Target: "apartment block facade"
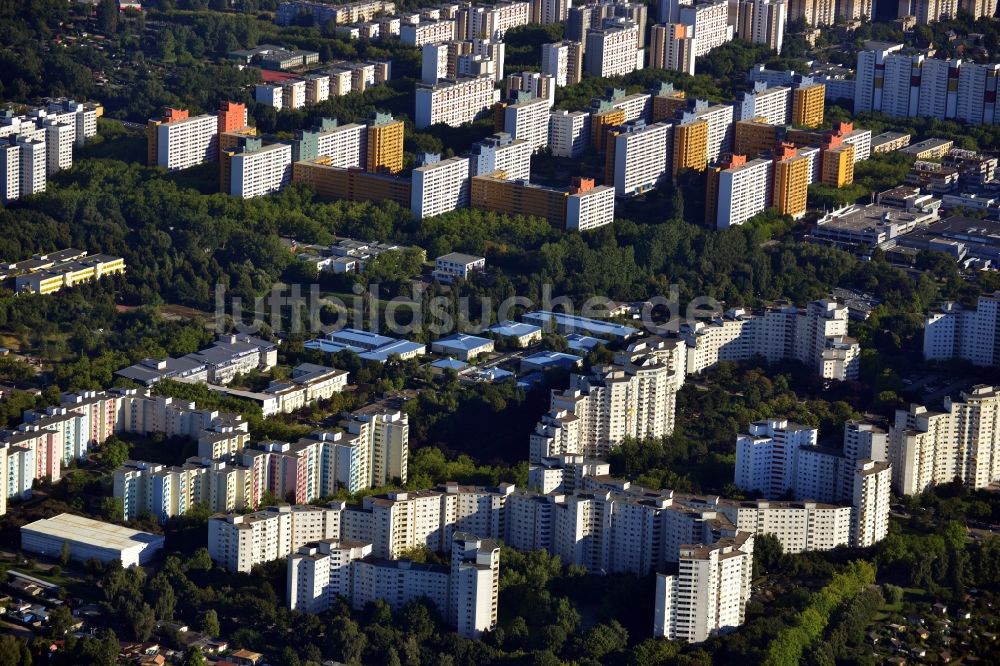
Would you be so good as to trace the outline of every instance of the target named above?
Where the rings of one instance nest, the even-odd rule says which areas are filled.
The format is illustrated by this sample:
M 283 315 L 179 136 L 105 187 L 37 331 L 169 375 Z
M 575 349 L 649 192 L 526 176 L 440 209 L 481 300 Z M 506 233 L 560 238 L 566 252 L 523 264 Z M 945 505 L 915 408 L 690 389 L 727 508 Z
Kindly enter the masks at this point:
M 897 410 L 889 439 L 889 458 L 893 468 L 893 485 L 896 492 L 906 495 L 921 493 L 932 486 L 949 483 L 957 479 L 970 488 L 984 488 L 1000 480 L 1000 431 L 995 426 L 1000 415 L 1000 395 L 993 386 L 977 385 L 957 398 L 945 397 L 943 412 L 933 411 L 921 405 L 911 405 L 909 410 Z
M 925 316 L 923 351 L 924 359 L 930 361 L 947 361 L 959 359 L 984 367 L 1000 365 L 1000 293 L 979 296 L 976 308 L 967 308 L 955 303 L 946 303 Z

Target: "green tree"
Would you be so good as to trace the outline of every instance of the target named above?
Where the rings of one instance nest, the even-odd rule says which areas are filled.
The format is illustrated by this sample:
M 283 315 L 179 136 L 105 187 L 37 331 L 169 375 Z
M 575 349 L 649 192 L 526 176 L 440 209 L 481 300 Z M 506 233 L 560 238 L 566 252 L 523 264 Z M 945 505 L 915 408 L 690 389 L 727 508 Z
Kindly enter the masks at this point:
M 30 666 L 33 662 L 30 650 L 26 641 L 22 638 L 14 636 L 10 634 L 0 634 L 0 666 Z
M 156 623 L 156 618 L 152 607 L 146 603 L 127 605 L 125 614 L 130 624 L 135 640 L 142 642 L 148 640 L 152 633 Z
M 66 634 L 75 623 L 75 619 L 69 609 L 66 605 L 59 605 L 52 609 L 49 615 L 48 631 L 51 636 L 55 638 L 60 638 Z
M 60 553 L 59 562 L 61 566 L 66 567 L 69 563 L 71 558 L 70 547 L 68 541 L 64 541 L 62 545 Z
M 208 663 L 205 658 L 200 648 L 196 646 L 191 646 L 185 651 L 183 666 L 207 666 Z
M 120 467 L 128 458 L 130 453 L 130 449 L 128 444 L 117 437 L 111 437 L 100 446 L 99 457 L 100 462 L 105 470 L 114 470 Z
M 169 620 L 173 619 L 174 610 L 176 602 L 176 595 L 174 589 L 167 576 L 161 572 L 152 578 L 146 590 L 146 598 L 153 608 L 155 616 L 161 620 Z
M 214 609 L 207 609 L 202 615 L 200 625 L 201 631 L 212 637 L 218 637 L 221 632 L 218 616 Z

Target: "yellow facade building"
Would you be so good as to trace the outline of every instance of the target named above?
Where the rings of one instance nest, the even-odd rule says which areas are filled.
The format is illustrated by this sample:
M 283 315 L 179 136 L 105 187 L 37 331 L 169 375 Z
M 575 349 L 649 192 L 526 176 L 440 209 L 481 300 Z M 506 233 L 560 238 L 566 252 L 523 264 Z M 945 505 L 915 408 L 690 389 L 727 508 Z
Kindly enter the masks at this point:
M 371 173 L 385 172 L 390 173 L 398 173 L 403 167 L 404 123 L 400 120 L 394 120 L 390 114 L 377 113 L 368 123 L 366 170 Z
M 815 128 L 822 125 L 825 112 L 825 84 L 802 85 L 793 89 L 792 110 L 792 124 L 799 127 Z
M 790 144 L 781 144 L 776 150 L 774 166 L 773 189 L 773 205 L 780 214 L 787 215 L 797 219 L 805 214 L 807 207 L 807 200 L 808 184 L 811 166 L 808 156 L 799 156 L 795 147 Z
M 685 124 L 677 125 L 674 130 L 674 148 L 673 171 L 674 175 L 684 169 L 691 169 L 702 171 L 707 167 L 708 122 L 702 119 Z
M 772 150 L 778 139 L 778 127 L 767 123 L 765 117 L 759 117 L 748 120 L 735 122 L 734 153 L 756 156 Z
M 854 173 L 854 148 L 852 144 L 841 143 L 822 150 L 821 175 L 822 184 L 832 187 L 841 188 L 853 183 Z
M 614 108 L 607 111 L 596 113 L 591 115 L 591 143 L 598 152 L 605 152 L 607 145 L 607 132 L 610 128 L 617 127 L 625 123 L 625 113 L 624 109 Z
M 293 163 L 292 181 L 305 183 L 315 188 L 321 197 L 359 201 L 393 201 L 405 207 L 410 207 L 411 179 L 385 174 L 372 174 L 358 168 L 345 168 L 330 166 L 327 156 Z

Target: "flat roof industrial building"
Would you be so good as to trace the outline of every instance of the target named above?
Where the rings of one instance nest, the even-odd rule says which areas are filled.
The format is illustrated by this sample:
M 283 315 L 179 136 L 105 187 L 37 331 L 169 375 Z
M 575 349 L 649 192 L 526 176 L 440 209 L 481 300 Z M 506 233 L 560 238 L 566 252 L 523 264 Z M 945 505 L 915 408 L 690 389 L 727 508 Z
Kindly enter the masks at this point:
M 26 551 L 53 557 L 61 556 L 64 543 L 68 543 L 70 558 L 84 562 L 94 558 L 104 564 L 119 559 L 124 567 L 146 564 L 163 546 L 165 537 L 67 513 L 63 513 L 51 518 L 39 520 L 21 527 L 21 547 Z

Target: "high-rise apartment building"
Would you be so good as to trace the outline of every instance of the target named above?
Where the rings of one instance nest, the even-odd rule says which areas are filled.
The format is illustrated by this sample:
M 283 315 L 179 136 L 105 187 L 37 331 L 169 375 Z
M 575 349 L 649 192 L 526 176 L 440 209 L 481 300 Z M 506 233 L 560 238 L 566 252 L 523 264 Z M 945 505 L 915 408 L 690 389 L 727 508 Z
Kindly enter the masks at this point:
M 854 114 L 871 111 L 882 111 L 884 97 L 886 60 L 889 56 L 902 50 L 903 45 L 884 42 L 867 42 L 864 49 L 858 52 L 856 71 L 856 83 L 854 101 Z
M 819 127 L 823 122 L 825 111 L 825 100 L 826 86 L 821 83 L 816 83 L 807 77 L 800 77 L 796 75 L 799 80 L 792 85 L 792 108 L 790 121 L 794 126 L 812 128 Z
M 513 139 L 526 142 L 534 153 L 548 145 L 550 106 L 549 100 L 542 98 L 537 98 L 509 105 L 503 108 L 504 116 L 504 132 L 508 133 Z M 522 165 L 526 169 L 530 168 L 531 163 L 527 162 Z
M 586 32 L 584 59 L 584 71 L 593 75 L 604 78 L 624 75 L 643 67 L 643 52 L 639 46 L 639 26 L 635 23 L 623 20 L 616 22 L 606 22 L 604 27 L 591 29 Z
M 284 143 L 276 143 L 263 146 L 260 139 L 249 139 L 244 145 L 229 156 L 231 181 L 229 191 L 232 195 L 244 198 L 251 198 L 277 192 L 291 181 L 292 163 L 292 146 Z
M 815 428 L 811 428 L 783 420 L 774 419 L 751 423 L 747 434 L 737 436 L 735 474 L 734 483 L 743 490 L 762 494 L 766 498 L 778 498 L 796 490 L 796 465 L 799 449 L 803 447 L 816 447 L 818 432 Z
M 660 25 L 653 25 L 651 35 L 652 46 L 650 67 L 678 71 L 691 75 L 695 75 L 696 41 L 694 34 L 694 27 L 678 23 Z
M 945 361 L 960 359 L 979 366 L 1000 366 L 1000 293 L 980 296 L 976 308 L 967 308 L 955 303 L 945 303 L 938 309 L 927 314 L 925 318 L 923 353 L 925 359 L 931 361 Z
M 792 90 L 786 86 L 768 87 L 762 83 L 755 83 L 752 91 L 738 93 L 735 103 L 734 120 L 741 121 L 763 118 L 766 123 L 773 125 L 784 125 L 788 123 L 790 111 L 792 106 Z
M 651 117 L 651 122 L 659 122 L 663 120 L 673 120 L 677 111 L 686 108 L 687 102 L 685 91 L 675 90 L 672 84 L 665 82 L 661 82 L 649 91 L 652 96 Z
M 549 146 L 554 156 L 575 158 L 581 156 L 590 143 L 591 128 L 591 117 L 589 113 L 582 111 L 573 111 L 559 110 L 550 112 L 549 121 Z
M 73 159 L 73 147 L 75 143 L 75 124 L 51 119 L 47 119 L 43 122 L 44 136 L 46 151 L 46 174 L 52 174 L 63 169 L 68 169 L 72 167 Z
M 640 119 L 626 123 L 609 131 L 607 139 L 608 145 L 606 156 L 606 184 L 613 185 L 617 196 L 631 196 L 643 193 L 657 186 L 671 173 L 673 152 L 673 126 L 669 123 L 656 123 L 648 126 L 645 121 Z
M 958 59 L 944 60 L 928 57 L 923 54 L 902 54 L 903 45 L 878 42 L 868 42 L 865 49 L 858 52 L 854 113 L 874 111 L 894 116 L 923 116 L 941 119 L 955 119 L 973 123 L 991 124 L 997 122 L 996 94 L 1000 68 L 997 64 L 979 64 Z
M 463 5 L 459 8 L 456 18 L 456 34 L 459 39 L 470 39 L 478 37 L 502 41 L 506 31 L 512 28 L 528 24 L 531 13 L 530 2 L 514 1 L 500 1 L 494 4 Z
M 693 27 L 694 49 L 694 56 L 699 57 L 707 54 L 713 49 L 733 39 L 734 35 L 734 27 L 729 18 L 729 4 L 727 0 L 712 0 L 688 5 L 679 5 L 678 18 L 674 22 Z
M 687 343 L 686 373 L 696 374 L 720 361 L 746 360 L 760 354 L 771 362 L 786 359 L 797 359 L 825 378 L 843 380 L 856 378 L 860 361 L 860 352 L 857 342 L 847 336 L 848 308 L 833 301 L 821 300 L 812 302 L 805 309 L 788 306 L 773 306 L 758 314 L 749 314 L 741 310 L 731 310 L 721 318 L 684 327 L 680 333 Z
M 773 168 L 773 185 L 772 204 L 780 214 L 790 216 L 797 219 L 803 216 L 807 209 L 807 197 L 811 166 L 809 158 L 803 155 L 799 155 L 795 147 L 786 143 L 781 143 L 775 149 Z
M 885 538 L 887 533 L 892 472 L 889 463 L 885 459 L 885 431 L 872 424 L 851 421 L 845 425 L 843 449 L 839 451 L 817 446 L 817 433 L 815 429 L 779 420 L 769 420 L 750 424 L 749 434 L 738 436 L 735 481 L 740 488 L 761 493 L 766 497 L 777 497 L 789 494 L 800 500 L 816 501 L 850 506 L 849 542 L 853 547 L 867 547 Z M 871 453 L 882 458 L 874 459 L 865 453 Z
M 828 26 L 836 24 L 838 17 L 838 4 L 836 0 L 789 0 L 787 21 L 795 21 L 803 18 L 807 24 L 814 27 Z
M 530 11 L 529 22 L 532 23 L 546 25 L 566 22 L 569 10 L 572 4 L 571 0 L 532 0 L 530 6 Z
M 675 175 L 682 170 L 689 169 L 704 171 L 707 165 L 708 122 L 702 119 L 683 121 L 674 124 L 674 147 L 673 170 Z
M 0 137 L 0 175 L 3 179 L 3 188 L 0 192 L 0 201 L 7 202 L 17 199 L 20 195 L 20 149 L 16 142 L 12 143 L 8 137 Z
M 470 151 L 470 177 L 489 175 L 500 170 L 504 173 L 506 180 L 515 181 L 522 180 L 527 181 L 530 177 L 530 159 L 533 152 L 533 147 L 528 141 L 513 138 L 510 133 L 500 132 L 472 145 Z
M 18 197 L 44 192 L 46 188 L 47 154 L 44 130 L 18 134 L 6 138 L 17 151 L 16 161 L 18 165 L 17 184 Z M 7 157 L 8 174 L 14 161 L 11 155 Z M 8 185 L 7 190 L 10 191 L 12 186 Z
M 423 20 L 415 24 L 403 24 L 400 28 L 400 42 L 406 46 L 419 47 L 429 44 L 444 42 L 456 39 L 456 22 L 451 20 Z
M 536 426 L 529 440 L 529 461 L 536 463 L 545 457 L 567 453 L 596 457 L 602 457 L 627 437 L 636 438 L 660 437 L 670 434 L 674 427 L 676 393 L 683 379 L 683 345 L 673 340 L 654 353 L 640 353 L 631 358 L 623 358 L 624 364 L 596 368 L 588 375 L 572 374 L 568 390 L 553 394 L 550 410 Z
M 207 114 L 194 117 L 184 117 L 178 120 L 171 120 L 155 125 L 156 137 L 156 165 L 172 171 L 183 169 L 208 161 L 216 161 L 218 154 L 218 118 L 214 115 Z
M 740 531 L 736 536 L 723 538 L 710 545 L 681 545 L 677 572 L 669 574 L 658 573 L 656 577 L 654 636 L 690 642 L 702 642 L 718 632 L 737 627 L 743 623 L 746 603 L 749 599 L 753 564 L 753 534 Z
M 732 151 L 734 135 L 734 107 L 730 104 L 721 104 L 711 105 L 707 102 L 702 100 L 690 100 L 687 109 L 677 112 L 676 118 L 678 126 L 703 120 L 707 123 L 707 133 L 705 137 L 705 156 L 706 162 L 712 162 L 718 160 L 721 155 Z
M 499 543 L 461 532 L 455 534 L 451 547 L 450 566 L 422 565 L 403 560 L 384 560 L 372 556 L 372 544 L 355 540 L 325 539 L 302 545 L 288 560 L 288 605 L 294 610 L 319 613 L 329 609 L 341 598 L 349 600 L 355 609 L 363 609 L 367 603 L 384 599 L 394 611 L 417 599 L 429 599 L 464 638 L 475 638 L 496 627 L 499 577 Z
M 892 472 L 888 462 L 865 459 L 858 459 L 853 470 L 853 478 L 851 503 L 852 509 L 852 547 L 863 548 L 873 546 L 888 535 L 888 521 L 890 509 Z
M 470 199 L 470 160 L 465 157 L 454 157 L 428 163 L 414 169 L 412 175 L 411 202 L 411 210 L 416 219 L 422 219 L 460 208 L 468 207 Z
M 760 158 L 747 161 L 746 156 L 732 155 L 730 159 L 724 161 L 717 175 L 718 182 L 715 226 L 719 229 L 725 229 L 745 222 L 770 206 L 773 186 L 773 166 L 771 160 Z
M 555 86 L 564 86 L 579 83 L 582 77 L 583 65 L 583 47 L 581 42 L 565 40 L 564 41 L 542 45 L 541 66 L 541 72 L 554 78 Z
M 366 167 L 368 150 L 367 143 L 370 128 L 360 124 L 352 123 L 340 125 L 336 119 L 322 118 L 317 126 L 310 130 L 300 130 L 292 145 L 293 162 L 324 158 L 324 163 L 337 168 Z
M 444 81 L 433 85 L 418 84 L 416 90 L 416 104 L 415 123 L 417 128 L 422 129 L 440 123 L 456 127 L 473 121 L 482 115 L 499 101 L 500 91 L 495 88 L 495 82 L 492 76 L 458 78 L 454 81 Z
M 821 176 L 820 181 L 825 185 L 836 188 L 844 187 L 853 183 L 854 167 L 854 147 L 848 143 L 823 149 L 821 155 Z
M 610 187 L 595 187 L 592 179 L 575 178 L 570 188 L 555 188 L 536 185 L 523 180 L 514 180 L 504 177 L 503 171 L 473 177 L 471 185 L 471 204 L 474 208 L 516 215 L 543 217 L 557 228 L 584 231 L 611 223 L 614 218 L 614 189 Z
M 311 541 L 334 538 L 341 532 L 341 512 L 327 507 L 285 505 L 247 514 L 215 515 L 208 520 L 208 551 L 213 560 L 230 571 L 249 573 L 254 566 L 285 557 Z
M 752 118 L 754 119 L 737 121 L 734 125 L 734 153 L 749 156 L 758 156 L 772 151 L 780 140 L 782 128 L 767 123 L 764 118 Z
M 1000 414 L 1000 395 L 993 386 L 977 385 L 967 392 L 962 392 L 959 399 L 945 398 L 943 412 L 932 411 L 922 406 L 912 404 L 909 410 L 897 410 L 894 425 L 890 430 L 889 447 L 889 460 L 893 469 L 893 486 L 898 493 L 907 495 L 920 493 L 935 485 L 949 483 L 957 479 L 970 488 L 984 488 L 1000 480 L 1000 430 L 996 427 Z
M 738 10 L 738 23 L 735 36 L 752 43 L 763 44 L 780 53 L 783 45 L 783 37 L 786 29 L 787 13 L 787 5 L 785 0 L 740 0 Z
M 376 112 L 367 124 L 367 139 L 365 169 L 370 173 L 398 173 L 403 167 L 404 123 L 400 120 L 394 120 L 391 114 Z

